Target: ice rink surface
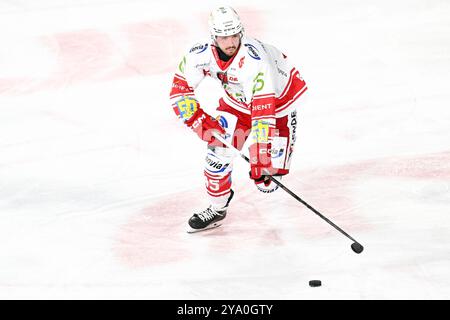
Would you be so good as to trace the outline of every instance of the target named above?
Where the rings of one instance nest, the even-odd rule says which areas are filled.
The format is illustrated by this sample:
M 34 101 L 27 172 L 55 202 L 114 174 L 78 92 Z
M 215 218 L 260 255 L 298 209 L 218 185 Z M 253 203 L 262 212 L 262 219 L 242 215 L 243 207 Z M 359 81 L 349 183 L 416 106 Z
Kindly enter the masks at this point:
M 281 190 L 271 195 L 260 194 L 248 178 L 248 165 L 237 157 L 233 175 L 235 195 L 223 227 L 195 235 L 186 234 L 187 220 L 193 212 L 207 207 L 203 178 L 204 144 L 175 117 L 168 100 L 173 73 L 185 50 L 207 35 L 207 15 L 219 2 L 79 0 L 0 1 L 0 299 L 450 299 L 450 1 L 385 1 L 284 1 L 271 4 L 259 1 L 228 1 L 241 15 L 248 34 L 282 49 L 297 66 L 309 86 L 298 111 L 297 143 L 290 174 L 282 182 L 365 246 L 364 252 L 357 256 L 350 248 L 352 242 Z M 213 112 L 221 91 L 219 85 L 207 80 L 198 89 L 198 97 L 206 110 Z M 323 280 L 319 289 L 307 286 L 310 279 Z

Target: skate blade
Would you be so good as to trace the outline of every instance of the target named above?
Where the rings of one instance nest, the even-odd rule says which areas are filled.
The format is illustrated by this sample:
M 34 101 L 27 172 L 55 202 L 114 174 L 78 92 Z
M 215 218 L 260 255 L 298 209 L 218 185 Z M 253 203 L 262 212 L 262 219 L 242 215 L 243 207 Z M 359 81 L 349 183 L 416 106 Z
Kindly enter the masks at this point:
M 214 229 L 221 226 L 223 224 L 219 223 L 215 223 L 211 225 L 202 229 L 197 229 L 189 228 L 187 231 L 187 233 L 191 234 L 193 233 L 197 233 L 209 230 Z

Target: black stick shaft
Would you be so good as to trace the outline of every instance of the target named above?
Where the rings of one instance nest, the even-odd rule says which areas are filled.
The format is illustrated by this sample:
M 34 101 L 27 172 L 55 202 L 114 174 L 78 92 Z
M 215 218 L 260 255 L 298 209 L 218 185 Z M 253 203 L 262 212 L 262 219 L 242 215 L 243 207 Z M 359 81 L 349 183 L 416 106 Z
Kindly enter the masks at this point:
M 344 235 L 350 239 L 355 242 L 357 242 L 357 241 L 329 219 L 323 215 L 318 211 L 298 196 L 290 190 L 280 182 L 274 178 L 275 177 L 270 176 L 271 181 L 272 181 L 297 200 L 307 207 L 309 209 L 332 226 L 339 231 Z
M 348 238 L 355 242 L 359 244 L 356 240 L 329 219 L 323 215 L 318 211 L 306 202 L 285 186 L 282 183 L 272 176 L 269 176 L 271 180 L 272 181 L 289 194 L 304 205 L 313 212 L 344 235 Z M 222 137 L 215 135 L 216 138 L 219 138 L 220 141 L 229 147 L 237 151 L 242 158 L 248 162 L 250 162 L 248 157 L 235 148 L 222 138 Z

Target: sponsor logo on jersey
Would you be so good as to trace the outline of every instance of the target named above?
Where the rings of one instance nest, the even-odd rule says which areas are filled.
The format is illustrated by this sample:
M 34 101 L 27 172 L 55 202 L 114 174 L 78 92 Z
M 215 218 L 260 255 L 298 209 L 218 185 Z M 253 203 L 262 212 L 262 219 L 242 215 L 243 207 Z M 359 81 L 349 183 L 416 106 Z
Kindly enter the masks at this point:
M 291 118 L 290 125 L 292 129 L 291 132 L 291 141 L 294 142 L 296 141 L 296 133 L 297 123 L 297 119 L 296 115 L 297 115 L 296 111 L 293 111 L 291 114 Z
M 186 57 L 184 56 L 178 66 L 178 68 L 181 72 L 182 73 L 184 74 L 184 72 L 186 64 Z
M 181 96 L 179 100 L 176 103 L 177 109 L 178 107 L 180 117 L 185 121 L 186 121 L 191 118 L 191 117 L 197 110 L 199 106 L 199 105 L 197 100 L 188 96 Z
M 199 44 L 193 45 L 195 46 L 191 48 L 189 52 L 190 53 L 196 52 L 194 53 L 198 54 L 204 52 L 207 48 L 208 47 L 208 43 L 204 44 Z
M 256 39 L 255 39 L 261 46 L 265 52 L 268 52 L 264 44 L 265 43 L 263 43 L 260 41 Z
M 194 129 L 195 129 L 200 126 L 201 126 L 204 119 L 206 119 L 206 115 L 204 113 L 203 115 L 199 117 L 199 118 L 195 120 L 191 127 Z
M 217 72 L 216 74 L 217 78 L 221 81 L 222 85 L 227 84 L 228 82 L 228 77 L 226 71 L 225 73 L 221 72 Z
M 220 115 L 216 117 L 216 119 L 219 123 L 224 129 L 228 128 L 228 122 L 224 116 Z
M 208 153 L 205 159 L 206 162 L 209 167 L 207 170 L 212 173 L 219 173 L 224 172 L 229 165 L 230 164 L 223 164 L 218 157 L 211 153 Z
M 288 74 L 284 71 L 278 67 L 277 66 L 278 73 L 284 76 L 284 77 L 288 77 Z
M 254 86 L 252 91 L 254 95 L 257 91 L 261 91 L 264 87 L 265 82 L 264 81 L 264 73 L 260 72 L 259 72 L 257 76 L 255 77 L 253 81 L 254 81 Z
M 200 63 L 202 64 L 197 64 L 196 63 L 195 68 L 202 68 L 205 69 L 203 68 L 209 66 L 209 63 Z
M 216 74 L 217 78 L 221 81 L 222 85 L 230 83 L 238 83 L 238 79 L 237 77 L 232 75 L 228 75 L 227 72 L 217 72 Z
M 248 50 L 248 54 L 254 59 L 259 60 L 261 59 L 258 53 L 258 50 L 252 45 L 247 43 L 243 45 L 246 46 Z
M 259 105 L 253 106 L 252 107 L 252 111 L 258 111 L 270 109 L 270 108 L 272 104 L 270 103 L 266 104 Z
M 180 91 L 188 91 L 189 89 L 189 88 L 177 82 L 173 82 L 172 87 L 173 88 L 178 89 Z
M 252 124 L 252 130 L 251 128 L 252 134 L 252 139 L 253 143 L 268 143 L 269 141 L 269 122 L 262 120 L 254 120 Z
M 239 64 L 239 68 L 242 68 L 244 64 L 244 62 L 245 56 L 244 56 L 240 59 Z
M 272 149 L 270 150 L 271 158 L 273 159 L 282 157 L 284 153 L 284 149 L 282 148 L 280 149 Z

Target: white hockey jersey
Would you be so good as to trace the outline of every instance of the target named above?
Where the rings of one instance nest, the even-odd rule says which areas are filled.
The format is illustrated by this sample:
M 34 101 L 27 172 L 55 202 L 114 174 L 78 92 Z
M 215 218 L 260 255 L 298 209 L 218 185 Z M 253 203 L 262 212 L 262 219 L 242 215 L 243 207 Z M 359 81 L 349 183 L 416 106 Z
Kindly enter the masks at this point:
M 256 39 L 243 36 L 237 53 L 227 62 L 220 60 L 215 46 L 211 40 L 198 43 L 192 47 L 179 64 L 173 80 L 170 97 L 175 113 L 186 120 L 188 113 L 182 111 L 177 102 L 181 98 L 190 97 L 195 99 L 195 89 L 207 75 L 221 82 L 224 91 L 223 101 L 232 108 L 251 116 L 252 126 L 252 131 L 260 131 L 260 135 L 256 132 L 259 142 L 266 142 L 271 140 L 276 118 L 282 117 L 290 112 L 294 101 L 302 95 L 307 89 L 306 85 L 299 73 L 283 53 L 273 46 L 263 43 Z

